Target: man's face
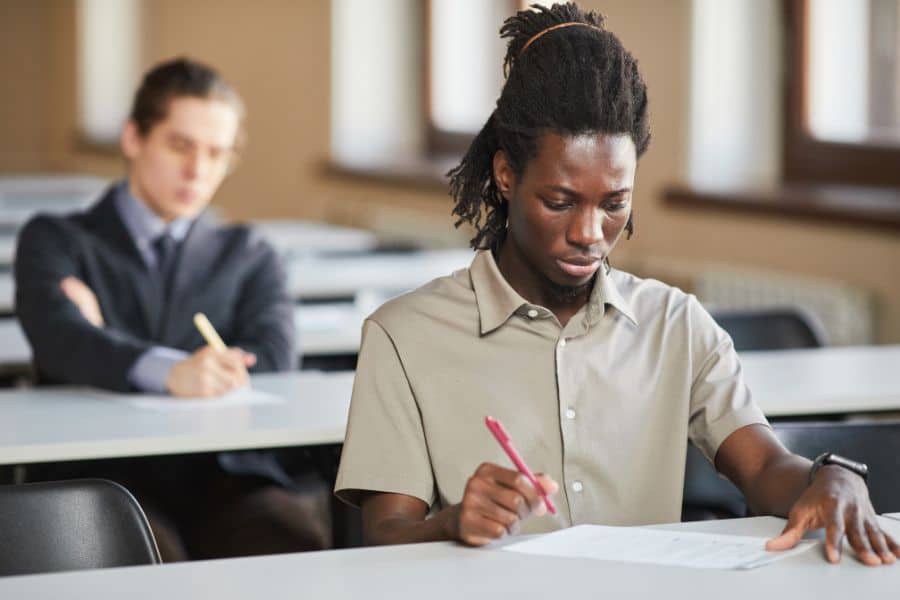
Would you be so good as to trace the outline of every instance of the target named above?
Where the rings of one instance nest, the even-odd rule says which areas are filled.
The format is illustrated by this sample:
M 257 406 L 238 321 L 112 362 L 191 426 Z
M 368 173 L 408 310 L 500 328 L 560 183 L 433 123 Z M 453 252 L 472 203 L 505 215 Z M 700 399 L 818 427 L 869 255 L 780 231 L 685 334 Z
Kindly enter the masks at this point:
M 132 193 L 167 222 L 177 218 L 194 218 L 207 206 L 228 172 L 229 164 L 233 159 L 234 148 L 239 126 L 239 116 L 232 106 L 220 100 L 189 97 L 176 97 L 170 101 L 166 118 L 154 125 L 145 136 L 141 136 L 134 123 L 129 122 L 123 132 L 121 142 L 123 151 L 129 162 L 129 178 Z
M 634 143 L 629 135 L 588 134 L 564 137 L 549 132 L 540 139 L 537 156 L 526 165 L 518 178 L 500 151 L 494 162 L 496 180 L 509 205 L 509 227 L 505 245 L 537 280 L 535 284 L 555 292 L 562 290 L 574 293 L 587 288 L 622 234 L 631 213 L 631 199 L 637 163 Z

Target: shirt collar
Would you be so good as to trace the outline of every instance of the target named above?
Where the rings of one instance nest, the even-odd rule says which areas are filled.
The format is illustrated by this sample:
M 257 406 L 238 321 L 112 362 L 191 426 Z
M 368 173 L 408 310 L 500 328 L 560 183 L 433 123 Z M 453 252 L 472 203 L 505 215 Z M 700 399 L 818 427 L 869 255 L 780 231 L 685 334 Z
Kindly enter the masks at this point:
M 500 327 L 516 312 L 529 303 L 516 292 L 503 276 L 490 250 L 482 250 L 477 252 L 470 267 L 470 272 L 479 313 L 481 335 L 486 334 Z M 622 296 L 606 267 L 601 267 L 585 310 L 585 322 L 588 327 L 595 325 L 604 314 L 606 304 L 610 304 L 636 325 L 637 323 L 631 304 Z
M 470 272 L 478 308 L 482 335 L 486 334 L 504 324 L 514 312 L 527 303 L 512 287 L 502 275 L 490 250 L 480 250 L 476 254 L 470 267 Z
M 167 233 L 180 243 L 186 236 L 193 222 L 187 218 L 176 219 L 167 224 L 142 201 L 137 199 L 130 193 L 128 180 L 124 180 L 116 186 L 115 204 L 127 230 L 139 247 L 152 244 L 160 235 Z
M 588 302 L 588 308 L 586 312 L 586 317 L 589 326 L 593 326 L 604 315 L 606 305 L 612 306 L 631 321 L 634 325 L 638 324 L 630 301 L 623 297 L 612 276 L 612 270 L 607 268 L 605 264 L 598 271 L 595 284 Z

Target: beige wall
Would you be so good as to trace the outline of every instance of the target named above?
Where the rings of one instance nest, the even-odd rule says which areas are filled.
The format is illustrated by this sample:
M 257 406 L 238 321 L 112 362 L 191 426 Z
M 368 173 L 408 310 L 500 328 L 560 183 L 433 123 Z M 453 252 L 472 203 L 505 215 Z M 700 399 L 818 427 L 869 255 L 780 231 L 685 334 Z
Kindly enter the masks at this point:
M 465 235 L 452 230 L 449 199 L 443 190 L 369 183 L 326 175 L 323 170 L 329 144 L 329 5 L 328 1 L 156 0 L 146 3 L 147 63 L 184 53 L 216 64 L 241 90 L 249 107 L 250 145 L 242 166 L 223 188 L 216 201 L 233 217 L 298 216 L 357 224 L 433 240 L 465 240 Z M 879 340 L 900 343 L 900 235 L 883 230 L 670 208 L 660 198 L 665 185 L 684 179 L 689 92 L 690 0 L 587 0 L 583 4 L 604 10 L 609 25 L 639 59 L 650 93 L 654 141 L 639 168 L 636 201 L 638 235 L 619 249 L 617 261 L 679 261 L 689 271 L 708 261 L 725 262 L 847 281 L 874 291 L 880 312 Z M 6 0 L 5 18 L 0 23 L 0 74 L 7 87 L 15 80 L 15 93 L 0 101 L 0 116 L 6 132 L 0 140 L 0 171 L 53 169 L 84 170 L 114 175 L 121 170 L 120 160 L 74 150 L 74 3 L 70 0 L 35 2 Z
M 0 169 L 7 171 L 26 170 L 40 168 L 49 147 L 46 120 L 48 109 L 47 99 L 51 92 L 50 80 L 45 75 L 47 68 L 52 62 L 52 47 L 39 42 L 51 27 L 51 14 L 42 3 L 21 1 L 0 6 L 3 16 L 0 20 L 0 80 L 2 84 L 2 98 L 0 102 L 0 122 L 2 126 L 0 137 Z M 14 18 L 8 18 L 7 9 L 14 9 Z

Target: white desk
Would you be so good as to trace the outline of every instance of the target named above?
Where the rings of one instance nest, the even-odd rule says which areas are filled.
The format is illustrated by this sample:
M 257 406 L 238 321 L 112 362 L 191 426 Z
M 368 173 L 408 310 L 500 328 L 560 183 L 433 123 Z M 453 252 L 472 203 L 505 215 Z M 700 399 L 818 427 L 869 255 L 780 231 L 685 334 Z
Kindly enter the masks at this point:
M 217 600 L 294 597 L 324 599 L 394 598 L 398 600 L 490 599 L 611 598 L 760 600 L 766 598 L 845 600 L 849 598 L 892 598 L 900 587 L 900 566 L 866 568 L 847 555 L 839 566 L 827 565 L 818 548 L 753 571 L 691 569 L 524 555 L 491 548 L 473 549 L 447 542 L 257 557 L 0 578 L 0 597 L 36 600 L 66 598 L 176 600 L 184 598 L 213 598 Z M 669 525 L 665 528 L 774 537 L 783 527 L 783 519 L 761 518 Z M 884 520 L 885 526 L 900 534 L 900 522 Z
M 23 332 L 18 322 L 15 318 L 0 318 L 0 372 L 5 368 L 25 368 L 30 364 L 32 355 L 31 349 Z
M 900 411 L 900 345 L 844 347 L 763 352 L 742 352 L 740 356 L 746 379 L 756 401 L 768 416 L 780 416 L 883 411 Z
M 298 306 L 295 312 L 295 324 L 299 345 L 298 350 L 301 356 L 351 355 L 357 354 L 360 346 L 362 326 L 365 319 L 377 307 L 357 302 L 355 303 L 338 303 L 316 304 Z
M 140 408 L 110 397 L 107 393 L 84 388 L 9 389 L 0 392 L 0 464 L 22 464 L 34 462 L 139 456 L 338 443 L 343 442 L 354 374 L 345 372 L 329 374 L 304 371 L 291 373 L 252 376 L 252 386 L 285 398 L 283 403 L 162 411 Z
M 293 261 L 287 265 L 288 289 L 293 298 L 354 297 L 361 293 L 383 293 L 392 294 L 404 292 L 418 287 L 437 277 L 448 275 L 459 269 L 468 267 L 474 255 L 469 249 L 453 249 L 412 252 L 372 254 L 359 256 L 340 256 L 314 257 Z
M 311 255 L 327 253 L 359 253 L 373 251 L 377 245 L 377 237 L 370 231 L 318 222 L 298 220 L 254 220 L 249 224 L 264 236 L 287 262 Z
M 295 326 L 299 342 L 298 351 L 299 356 L 319 356 L 355 354 L 359 348 L 362 324 L 365 318 L 375 308 L 352 303 L 336 303 L 330 304 L 298 306 L 295 311 Z M 22 372 L 30 367 L 32 356 L 31 348 L 17 320 L 13 317 L 0 318 L 0 373 L 13 371 Z
M 14 310 L 14 300 L 15 288 L 14 279 L 10 270 L 5 272 L 0 272 L 0 314 L 12 314 Z
M 416 288 L 437 277 L 451 274 L 455 270 L 467 267 L 471 261 L 473 254 L 471 250 L 460 249 L 456 250 L 444 250 L 343 256 L 339 254 L 326 256 L 307 256 L 286 262 L 289 295 L 297 300 L 340 297 L 350 299 L 373 294 L 379 297 L 394 295 Z M 0 313 L 12 313 L 14 305 L 14 284 L 11 272 L 0 273 Z
M 109 184 L 108 180 L 90 176 L 49 174 L 45 175 L 13 176 L 0 177 L 0 228 L 10 230 L 18 229 L 32 216 L 38 212 L 62 214 L 83 209 L 95 201 Z

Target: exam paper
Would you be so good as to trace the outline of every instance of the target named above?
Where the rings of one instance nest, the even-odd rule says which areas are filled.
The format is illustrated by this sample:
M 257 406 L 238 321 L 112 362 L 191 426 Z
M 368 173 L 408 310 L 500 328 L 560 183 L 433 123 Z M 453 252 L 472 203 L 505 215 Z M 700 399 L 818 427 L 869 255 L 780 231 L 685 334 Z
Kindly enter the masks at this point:
M 701 568 L 734 569 L 748 569 L 758 567 L 805 551 L 816 544 L 811 541 L 801 542 L 794 549 L 781 552 L 768 552 L 764 549 L 767 538 L 676 531 L 638 527 L 613 527 L 590 525 L 581 525 L 505 546 L 502 550 L 531 554 L 554 556 Z
M 228 393 L 220 397 L 204 398 L 177 398 L 166 395 L 141 394 L 124 396 L 125 401 L 139 408 L 162 411 L 202 410 L 208 409 L 213 410 L 225 407 L 284 402 L 283 399 L 278 396 L 249 388 L 241 388 Z

